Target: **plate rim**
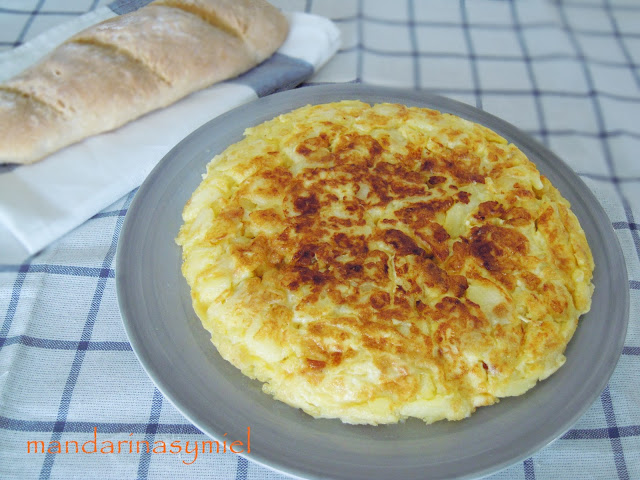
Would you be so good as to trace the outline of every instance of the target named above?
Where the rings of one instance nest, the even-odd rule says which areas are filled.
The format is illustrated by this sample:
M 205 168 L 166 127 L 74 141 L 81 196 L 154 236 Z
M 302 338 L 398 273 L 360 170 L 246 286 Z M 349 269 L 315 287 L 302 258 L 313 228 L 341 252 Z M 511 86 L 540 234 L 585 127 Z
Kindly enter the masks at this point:
M 258 105 L 267 105 L 291 96 L 302 95 L 312 103 L 314 98 L 335 94 L 344 97 L 347 91 L 354 97 L 378 95 L 384 97 L 421 101 L 449 106 L 460 116 L 482 124 L 490 122 L 499 126 L 497 133 L 515 143 L 522 149 L 535 149 L 549 156 L 564 177 L 571 179 L 575 191 L 587 196 L 588 201 L 595 207 L 597 216 L 607 221 L 598 225 L 602 234 L 615 240 L 610 253 L 618 263 L 618 277 L 623 278 L 626 284 L 628 278 L 624 256 L 610 219 L 593 193 L 580 177 L 563 161 L 542 144 L 504 120 L 474 107 L 449 98 L 421 91 L 357 84 L 332 84 L 317 86 L 309 86 L 270 95 L 241 106 L 212 119 L 187 136 L 166 154 L 139 188 L 128 210 L 121 230 L 116 253 L 116 290 L 119 308 L 126 333 L 135 355 L 154 384 L 182 415 L 205 434 L 213 438 L 220 438 L 220 432 L 210 432 L 174 394 L 167 382 L 145 354 L 143 339 L 139 338 L 128 310 L 128 295 L 125 290 L 127 266 L 126 240 L 135 231 L 134 218 L 137 211 L 144 206 L 143 200 L 165 168 L 192 139 L 210 130 L 216 125 L 252 110 Z M 609 359 L 605 374 L 597 383 L 598 391 L 590 396 L 588 401 L 584 401 L 581 408 L 573 412 L 557 430 L 553 438 L 545 437 L 514 458 L 474 472 L 456 476 L 451 478 L 476 478 L 495 473 L 527 458 L 564 434 L 590 407 L 607 385 L 622 353 L 628 327 L 630 294 L 627 287 L 623 292 L 622 320 L 624 324 L 622 334 L 617 337 L 614 348 L 618 355 Z M 267 468 L 302 478 L 326 478 L 294 467 L 278 464 L 271 459 L 252 453 L 248 455 L 240 455 Z M 479 116 L 487 120 L 483 121 L 472 119 Z M 492 125 L 491 129 L 496 131 L 496 127 Z

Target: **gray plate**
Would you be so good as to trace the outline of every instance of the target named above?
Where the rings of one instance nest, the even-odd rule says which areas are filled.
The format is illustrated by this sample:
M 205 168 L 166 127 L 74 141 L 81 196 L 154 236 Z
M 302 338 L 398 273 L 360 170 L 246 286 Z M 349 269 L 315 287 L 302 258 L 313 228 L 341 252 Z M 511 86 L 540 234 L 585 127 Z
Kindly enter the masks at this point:
M 251 426 L 251 451 L 245 457 L 269 467 L 303 478 L 368 479 L 430 479 L 473 478 L 490 474 L 526 458 L 567 431 L 594 402 L 608 382 L 620 356 L 628 322 L 629 296 L 624 258 L 608 217 L 587 187 L 559 158 L 511 125 L 470 106 L 424 93 L 349 84 L 302 88 L 265 97 L 212 120 L 182 141 L 160 162 L 140 188 L 128 212 L 118 246 L 116 278 L 119 304 L 130 343 L 143 366 L 162 393 L 197 427 L 213 438 L 243 439 Z M 585 231 L 595 258 L 595 291 L 592 310 L 583 319 L 567 349 L 567 362 L 558 372 L 523 396 L 506 399 L 493 406 L 480 409 L 468 419 L 458 422 L 441 422 L 428 426 L 417 420 L 391 426 L 347 426 L 336 420 L 316 420 L 261 393 L 260 384 L 247 378 L 220 357 L 193 311 L 188 287 L 180 272 L 181 252 L 173 241 L 181 224 L 181 210 L 199 183 L 208 161 L 229 145 L 240 140 L 244 129 L 306 104 L 324 103 L 345 99 L 359 99 L 371 103 L 387 101 L 437 109 L 486 125 L 520 147 L 571 203 Z

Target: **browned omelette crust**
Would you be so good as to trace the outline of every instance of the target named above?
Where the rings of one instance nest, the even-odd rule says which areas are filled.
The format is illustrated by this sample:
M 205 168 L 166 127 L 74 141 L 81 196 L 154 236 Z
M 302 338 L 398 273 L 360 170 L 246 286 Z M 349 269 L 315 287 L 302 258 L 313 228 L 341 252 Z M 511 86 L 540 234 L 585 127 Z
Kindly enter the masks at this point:
M 391 423 L 413 416 L 428 421 L 465 418 L 478 406 L 492 404 L 500 397 L 521 394 L 563 365 L 563 352 L 576 327 L 579 316 L 590 308 L 593 260 L 582 229 L 563 198 L 516 147 L 484 127 L 438 111 L 385 104 L 370 106 L 354 100 L 337 103 L 305 107 L 248 130 L 245 139 L 215 158 L 186 208 L 178 241 L 183 247 L 183 272 L 192 289 L 193 305 L 221 355 L 249 376 L 264 382 L 265 392 L 316 417 L 337 417 L 348 423 Z

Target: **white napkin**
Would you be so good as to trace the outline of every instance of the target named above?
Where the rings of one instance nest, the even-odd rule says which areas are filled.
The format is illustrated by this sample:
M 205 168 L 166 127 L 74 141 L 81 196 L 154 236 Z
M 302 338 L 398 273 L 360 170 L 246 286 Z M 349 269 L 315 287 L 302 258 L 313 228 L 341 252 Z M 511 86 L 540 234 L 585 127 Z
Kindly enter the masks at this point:
M 297 12 L 286 14 L 290 23 L 290 35 L 273 57 L 240 77 L 195 93 L 164 109 L 153 112 L 114 131 L 98 135 L 66 148 L 32 165 L 20 166 L 0 165 L 0 263 L 18 263 L 22 262 L 141 184 L 151 170 L 178 142 L 207 121 L 229 110 L 262 96 L 300 84 L 326 63 L 335 53 L 340 45 L 340 33 L 336 26 L 326 18 Z M 116 14 L 106 6 L 46 32 L 33 40 L 0 56 L 0 81 L 17 73 L 41 57 L 74 33 Z

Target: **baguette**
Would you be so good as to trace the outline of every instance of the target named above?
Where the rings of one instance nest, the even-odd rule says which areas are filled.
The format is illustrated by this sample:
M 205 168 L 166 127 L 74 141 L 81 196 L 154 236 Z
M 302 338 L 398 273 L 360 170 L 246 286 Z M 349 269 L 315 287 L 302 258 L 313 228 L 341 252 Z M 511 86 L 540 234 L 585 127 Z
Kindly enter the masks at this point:
M 66 146 L 93 135 L 114 129 L 150 111 L 167 106 L 190 93 L 245 72 L 272 55 L 289 33 L 287 21 L 277 9 L 263 0 L 157 0 L 138 10 L 97 24 L 73 36 L 39 62 L 0 85 L 0 163 L 32 163 Z

